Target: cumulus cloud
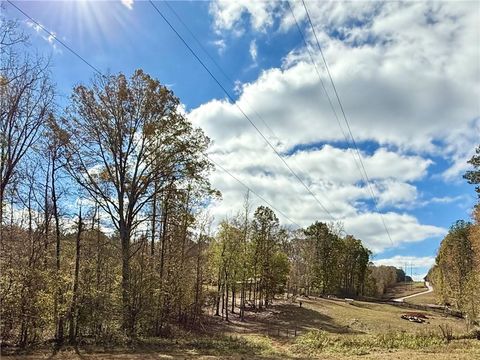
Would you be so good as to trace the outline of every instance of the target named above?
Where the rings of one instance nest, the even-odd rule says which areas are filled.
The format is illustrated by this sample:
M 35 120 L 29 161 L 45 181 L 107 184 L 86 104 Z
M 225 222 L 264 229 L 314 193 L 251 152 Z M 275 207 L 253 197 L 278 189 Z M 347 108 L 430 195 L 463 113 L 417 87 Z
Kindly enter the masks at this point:
M 420 3 L 393 3 L 365 2 L 354 3 L 330 2 L 308 3 L 313 22 L 318 25 L 317 30 L 333 75 L 350 120 L 353 132 L 358 139 L 378 141 L 383 144 L 393 144 L 403 148 L 448 154 L 451 161 L 460 164 L 471 152 L 478 138 L 480 106 L 477 100 L 480 95 L 480 64 L 478 50 L 478 15 L 468 3 L 442 3 L 438 4 Z M 265 72 L 261 78 L 245 87 L 245 99 L 250 102 L 255 100 L 259 94 L 269 97 L 269 89 L 273 92 L 269 101 L 263 97 L 255 102 L 266 104 L 259 110 L 278 116 L 270 109 L 280 103 L 287 108 L 281 113 L 296 125 L 300 116 L 308 120 L 299 123 L 299 127 L 314 118 L 318 121 L 313 124 L 325 131 L 325 126 L 335 120 L 317 79 L 312 65 L 298 60 L 285 69 L 271 69 Z M 259 23 L 252 28 L 273 27 L 271 19 L 276 13 L 288 17 L 289 11 L 282 12 L 263 1 L 260 10 L 239 4 L 226 7 L 239 6 Z M 341 132 L 333 126 L 336 132 L 327 131 L 320 137 L 327 140 L 343 138 Z M 438 139 L 445 139 L 447 144 L 437 145 Z M 224 17 L 221 13 L 215 13 L 216 19 Z M 270 10 L 271 15 L 258 16 Z M 291 133 L 289 128 L 283 135 Z M 295 8 L 302 5 L 293 3 Z M 296 109 L 288 109 L 290 104 Z M 287 98 L 293 101 L 283 102 Z M 296 111 L 300 106 L 303 111 Z
M 270 202 L 279 210 L 287 215 L 289 219 L 280 217 L 283 224 L 289 224 L 290 219 L 301 226 L 306 226 L 317 220 L 326 222 L 338 220 L 343 222 L 346 231 L 362 239 L 373 250 L 377 252 L 402 243 L 420 241 L 426 238 L 443 235 L 446 229 L 422 224 L 412 215 L 390 212 L 383 215 L 392 238 L 393 244 L 386 234 L 380 214 L 376 212 L 371 212 L 370 193 L 366 185 L 362 183 L 360 174 L 356 171 L 354 158 L 348 154 L 352 150 L 335 148 L 329 145 L 307 151 L 298 152 L 284 158 L 315 194 L 328 213 L 321 207 L 273 153 L 270 149 L 260 143 L 257 148 L 250 148 L 240 141 L 237 146 L 243 145 L 242 151 L 237 151 L 233 145 L 230 151 L 225 151 L 216 144 L 212 149 L 211 157 Z M 382 171 L 375 175 L 374 186 L 378 187 L 379 204 L 387 204 L 404 203 L 412 200 L 408 192 L 402 197 L 394 192 L 400 186 L 413 187 L 403 181 L 421 178 L 430 161 L 417 156 L 408 156 L 380 149 L 371 155 L 364 154 L 364 163 L 374 169 L 373 164 L 378 163 L 383 164 L 381 157 L 392 159 Z M 226 215 L 233 216 L 238 209 L 238 199 L 244 198 L 245 188 L 218 168 L 212 178 L 213 184 L 223 192 L 223 199 L 211 212 L 219 219 Z M 254 207 L 264 203 L 252 195 Z
M 249 16 L 249 22 L 254 29 L 258 31 L 264 31 L 269 27 L 273 25 L 275 17 L 277 16 L 275 10 L 278 6 L 278 2 L 273 0 L 259 1 L 239 0 L 237 1 L 221 0 L 212 2 L 210 6 L 210 11 L 214 18 L 214 25 L 215 29 L 219 34 L 221 31 L 228 30 L 232 31 L 237 35 L 241 35 L 244 30 L 242 26 L 242 20 L 243 16 Z
M 307 2 L 309 10 L 356 140 L 360 147 L 363 161 L 378 200 L 379 209 L 387 212 L 383 216 L 392 238 L 393 246 L 385 233 L 380 215 L 374 208 L 354 151 L 345 148 L 346 127 L 337 104 L 331 108 L 304 47 L 292 50 L 283 60 L 281 67 L 266 69 L 254 81 L 236 86 L 238 94 L 237 104 L 220 99 L 210 101 L 191 111 L 188 116 L 215 141 L 210 153 L 217 161 L 269 200 L 296 222 L 304 226 L 315 220 L 327 221 L 331 219 L 283 165 L 238 110 L 237 105 L 244 110 L 334 217 L 343 221 L 347 232 L 357 235 L 375 251 L 446 234 L 446 229 L 422 223 L 405 210 L 423 204 L 416 182 L 426 178 L 433 163 L 432 158 L 443 157 L 449 165 L 449 169 L 438 175 L 448 181 L 463 171 L 465 162 L 478 142 L 480 110 L 478 100 L 480 93 L 480 64 L 478 50 L 478 12 L 472 11 L 472 3 Z M 277 2 L 217 2 L 210 4 L 216 30 L 230 31 L 239 37 L 247 30 L 257 31 L 260 37 L 264 31 L 292 31 L 296 28 L 287 7 Z M 243 187 L 218 171 L 212 181 L 224 193 L 224 202 L 212 212 L 218 216 L 233 212 L 244 192 Z M 319 53 L 314 53 L 315 58 L 331 99 L 335 99 Z M 292 2 L 294 14 L 300 22 L 306 19 L 301 3 Z M 306 26 L 307 41 L 314 45 L 311 30 Z M 366 151 L 366 144 L 375 143 L 374 150 Z
M 447 230 L 443 228 L 435 226 L 422 224 L 413 216 L 405 213 L 401 214 L 392 212 L 387 212 L 383 217 L 392 240 L 391 242 L 386 234 L 379 213 L 363 213 L 356 216 L 347 218 L 344 222 L 347 229 L 364 241 L 371 250 L 378 253 L 389 247 L 393 247 L 402 243 L 409 243 L 418 242 L 428 238 L 442 236 L 446 234 Z

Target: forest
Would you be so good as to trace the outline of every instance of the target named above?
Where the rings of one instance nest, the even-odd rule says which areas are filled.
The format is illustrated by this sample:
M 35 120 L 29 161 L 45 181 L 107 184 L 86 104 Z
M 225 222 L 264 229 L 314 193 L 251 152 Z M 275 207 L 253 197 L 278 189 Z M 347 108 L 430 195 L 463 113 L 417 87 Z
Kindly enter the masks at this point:
M 183 111 L 181 100 L 166 86 L 140 69 L 131 74 L 92 74 L 91 83 L 75 85 L 65 107 L 59 106 L 49 60 L 27 49 L 28 38 L 20 31 L 15 21 L 2 21 L 0 32 L 2 62 L 0 80 L 1 107 L 0 144 L 0 335 L 2 344 L 26 347 L 48 341 L 59 347 L 87 338 L 99 342 L 120 342 L 139 337 L 172 337 L 176 328 L 197 329 L 207 317 L 217 316 L 226 321 L 235 314 L 243 322 L 246 312 L 257 312 L 270 307 L 277 299 L 285 297 L 330 295 L 356 298 L 381 297 L 391 285 L 406 280 L 403 270 L 372 264 L 372 252 L 353 234 L 347 234 L 341 223 L 314 222 L 304 229 L 281 225 L 274 209 L 266 205 L 253 208 L 249 189 L 239 200 L 236 216 L 215 220 L 208 212 L 209 203 L 221 199 L 221 193 L 210 184 L 209 175 L 218 170 L 207 154 L 211 141 L 200 128 L 194 127 Z M 475 320 L 480 312 L 480 209 L 477 205 L 473 223 L 460 221 L 454 224 L 441 244 L 435 265 L 428 275 L 443 304 L 450 304 Z M 479 184 L 479 149 L 471 161 L 475 170 L 465 175 L 472 184 Z

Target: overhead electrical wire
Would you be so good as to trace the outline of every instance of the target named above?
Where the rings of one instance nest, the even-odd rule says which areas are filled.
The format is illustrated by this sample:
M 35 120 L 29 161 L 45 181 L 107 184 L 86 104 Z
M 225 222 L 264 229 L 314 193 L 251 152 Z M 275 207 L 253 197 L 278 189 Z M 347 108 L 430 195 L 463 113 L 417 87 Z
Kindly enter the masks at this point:
M 297 226 L 298 228 L 302 228 L 301 226 L 292 220 L 284 213 L 278 209 L 277 209 L 268 201 L 262 196 L 253 190 L 237 177 L 234 175 L 232 173 L 217 162 L 212 159 L 205 154 L 201 153 L 216 166 L 217 166 L 243 186 L 248 190 L 254 194 L 268 205 L 279 213 L 285 218 L 293 224 Z
M 105 76 L 99 69 L 94 66 L 77 52 L 72 48 L 62 41 L 50 31 L 43 26 L 32 17 L 23 10 L 9 0 L 6 0 L 26 17 L 34 23 L 39 26 L 39 28 L 50 36 L 83 62 L 92 69 L 99 75 L 103 77 Z M 212 159 L 205 153 L 201 153 L 202 155 L 239 183 L 244 187 L 251 192 L 286 219 L 292 224 L 301 229 L 301 226 L 288 217 L 285 213 L 278 209 L 274 206 L 262 196 L 255 191 L 238 178 L 225 168 Z
M 208 51 L 195 34 L 170 4 L 167 0 L 166 2 L 162 3 L 165 4 L 191 36 L 203 52 L 206 55 L 225 78 L 227 80 L 233 85 L 236 83 L 233 80 L 226 72 L 222 67 Z M 275 138 L 280 141 L 281 140 L 260 114 L 250 105 L 249 106 L 250 110 L 262 121 L 265 126 L 273 136 Z M 325 200 L 332 206 L 333 205 L 328 198 L 324 195 Z M 297 168 L 298 170 L 298 163 Z M 302 169 L 299 170 L 302 171 Z
M 299 24 L 289 1 L 286 1 L 299 33 L 300 34 L 306 49 L 310 59 L 315 69 L 315 71 L 320 81 L 321 86 L 327 98 L 330 107 L 334 115 L 340 129 L 344 137 L 347 144 L 349 144 L 349 140 L 347 134 L 342 127 L 340 119 L 335 108 L 321 76 L 315 60 L 308 43 Z M 357 161 L 354 154 L 352 154 L 357 169 L 362 177 L 363 179 L 363 174 Z
M 391 236 L 385 221 L 383 214 L 379 211 L 378 206 L 378 201 L 373 190 L 370 179 L 367 172 L 363 162 L 362 157 L 354 137 L 347 117 L 342 103 L 330 71 L 316 32 L 307 7 L 305 1 L 301 0 L 306 13 L 309 24 L 311 28 L 318 48 L 320 53 L 327 73 L 342 114 L 351 139 L 359 160 L 362 169 L 364 174 L 361 173 L 362 177 L 365 176 L 365 180 L 374 204 L 376 210 L 380 215 L 383 226 L 390 241 L 393 245 L 393 242 Z
M 53 33 L 47 29 L 41 24 L 16 5 L 10 0 L 6 1 L 15 8 L 21 13 L 52 38 L 62 45 L 62 46 L 75 55 L 83 62 L 92 69 L 98 74 L 103 76 L 102 72 L 95 67 L 79 54 L 77 53 L 64 42 L 60 39 Z
M 204 69 L 222 90 L 228 98 L 237 108 L 245 118 L 274 152 L 287 168 L 297 179 L 312 196 L 324 211 L 333 221 L 337 220 L 333 216 L 317 197 L 286 161 L 261 131 L 255 124 L 225 87 L 221 83 L 188 43 L 161 11 L 157 7 L 152 0 L 148 0 L 155 10 L 167 24 Z
M 235 84 L 235 82 L 224 70 L 220 65 L 214 58 L 207 50 L 198 38 L 184 21 L 181 17 L 176 11 L 169 3 L 169 1 L 165 1 L 164 3 L 175 16 L 182 25 L 187 31 L 197 44 L 203 52 L 210 60 L 221 73 L 230 83 Z M 269 131 L 275 138 L 280 139 L 273 130 L 259 113 L 253 109 L 251 109 L 255 114 L 262 122 Z

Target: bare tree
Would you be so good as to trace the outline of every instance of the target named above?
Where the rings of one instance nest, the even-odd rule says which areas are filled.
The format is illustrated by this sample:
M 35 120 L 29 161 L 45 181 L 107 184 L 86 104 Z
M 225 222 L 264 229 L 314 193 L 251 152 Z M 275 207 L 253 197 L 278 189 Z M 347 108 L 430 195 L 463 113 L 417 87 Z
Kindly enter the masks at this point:
M 3 207 L 7 188 L 14 178 L 20 162 L 38 138 L 42 125 L 51 111 L 54 93 L 49 77 L 48 62 L 38 57 L 31 57 L 24 48 L 22 56 L 18 52 L 18 47 L 25 47 L 26 38 L 17 30 L 16 23 L 3 19 L 0 28 L 1 53 L 2 63 L 0 69 L 0 240 L 2 235 L 3 217 Z

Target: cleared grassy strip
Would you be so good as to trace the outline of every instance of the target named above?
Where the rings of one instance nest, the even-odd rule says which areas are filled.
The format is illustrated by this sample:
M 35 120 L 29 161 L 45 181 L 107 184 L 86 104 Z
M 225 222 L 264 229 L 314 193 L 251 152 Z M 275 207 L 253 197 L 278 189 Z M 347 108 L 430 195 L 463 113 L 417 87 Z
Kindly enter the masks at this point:
M 435 292 L 434 291 L 429 293 L 416 296 L 417 297 L 410 298 L 405 300 L 406 302 L 414 304 L 438 304 L 435 294 Z
M 387 299 L 399 298 L 419 293 L 428 290 L 423 281 L 421 282 L 403 283 L 399 283 L 388 289 L 387 293 L 383 297 Z

